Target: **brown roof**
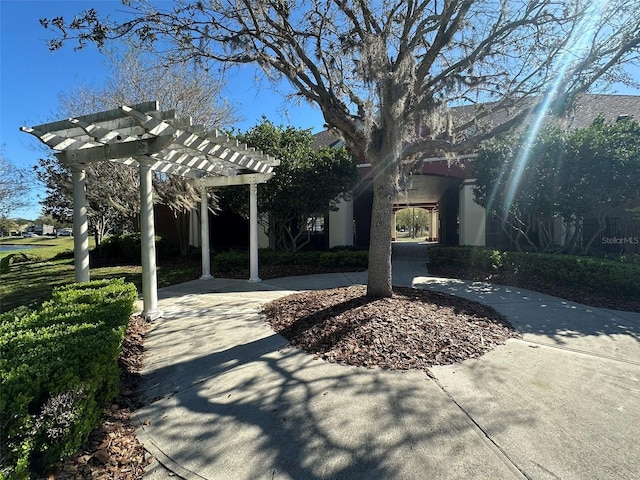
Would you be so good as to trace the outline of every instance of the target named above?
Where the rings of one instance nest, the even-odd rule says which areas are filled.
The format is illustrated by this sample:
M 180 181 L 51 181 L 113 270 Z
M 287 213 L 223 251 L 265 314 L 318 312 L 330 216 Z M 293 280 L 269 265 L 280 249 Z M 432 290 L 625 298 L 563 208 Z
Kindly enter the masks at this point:
M 573 108 L 565 114 L 562 123 L 569 130 L 588 127 L 597 116 L 602 115 L 607 122 L 613 122 L 622 117 L 630 116 L 640 122 L 640 95 L 585 94 L 578 97 Z M 334 130 L 325 130 L 315 135 L 313 147 L 318 148 L 325 146 L 333 147 L 341 142 L 339 135 Z M 454 111 L 460 112 L 464 116 L 472 115 L 473 106 L 454 107 Z
M 572 130 L 575 129 L 588 127 L 596 117 L 602 114 L 607 122 L 615 122 L 619 117 L 626 116 L 631 116 L 640 122 L 640 96 L 634 95 L 616 95 L 594 94 L 589 94 L 578 97 L 575 107 L 565 115 L 567 123 L 567 127 Z

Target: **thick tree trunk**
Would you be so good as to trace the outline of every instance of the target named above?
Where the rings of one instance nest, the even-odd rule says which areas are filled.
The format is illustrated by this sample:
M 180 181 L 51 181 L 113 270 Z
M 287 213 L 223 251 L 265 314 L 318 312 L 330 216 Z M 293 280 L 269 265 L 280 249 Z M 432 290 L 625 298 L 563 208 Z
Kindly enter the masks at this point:
M 398 164 L 394 161 L 385 161 L 372 163 L 375 173 L 369 252 L 367 295 L 371 297 L 388 297 L 392 296 L 391 237 L 392 206 L 395 199 L 398 170 Z

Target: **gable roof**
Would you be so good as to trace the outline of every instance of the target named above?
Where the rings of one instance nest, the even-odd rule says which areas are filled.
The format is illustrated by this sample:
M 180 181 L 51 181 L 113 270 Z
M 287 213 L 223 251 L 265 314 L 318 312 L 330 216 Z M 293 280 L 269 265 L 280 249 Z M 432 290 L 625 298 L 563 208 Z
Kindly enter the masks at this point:
M 343 143 L 340 137 L 333 129 L 328 129 L 320 132 L 314 135 L 314 139 L 312 145 L 312 149 L 316 150 L 323 147 L 333 147 L 338 146 Z

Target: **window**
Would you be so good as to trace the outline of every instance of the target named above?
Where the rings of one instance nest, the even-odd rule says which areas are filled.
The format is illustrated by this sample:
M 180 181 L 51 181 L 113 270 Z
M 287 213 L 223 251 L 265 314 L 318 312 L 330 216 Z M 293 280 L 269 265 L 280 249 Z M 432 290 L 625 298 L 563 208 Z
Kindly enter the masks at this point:
M 487 214 L 486 223 L 486 234 L 489 235 L 497 235 L 499 232 L 499 221 L 498 217 L 493 214 Z
M 324 223 L 325 219 L 323 215 L 318 217 L 312 217 L 307 220 L 307 231 L 314 233 L 324 233 Z

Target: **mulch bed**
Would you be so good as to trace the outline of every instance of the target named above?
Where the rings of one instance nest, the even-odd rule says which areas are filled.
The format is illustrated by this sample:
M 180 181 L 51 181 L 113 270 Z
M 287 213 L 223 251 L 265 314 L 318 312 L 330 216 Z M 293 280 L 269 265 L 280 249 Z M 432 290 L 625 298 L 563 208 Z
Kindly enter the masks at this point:
M 88 440 L 77 454 L 65 462 L 58 471 L 49 475 L 48 479 L 86 479 L 105 480 L 109 479 L 128 480 L 142 479 L 145 468 L 152 460 L 135 436 L 136 427 L 132 426 L 131 419 L 133 411 L 142 405 L 138 398 L 138 389 L 144 354 L 143 341 L 151 325 L 140 317 L 133 317 L 126 333 L 119 361 L 121 369 L 121 392 L 104 412 L 101 425 L 92 432 Z
M 468 300 L 436 292 L 406 288 L 395 288 L 392 298 L 367 299 L 364 285 L 341 288 L 306 292 L 281 298 L 267 304 L 263 310 L 272 329 L 288 339 L 291 344 L 327 361 L 347 365 L 382 368 L 396 370 L 418 369 L 427 371 L 429 366 L 450 364 L 480 356 L 510 338 L 519 337 L 506 319 L 491 308 Z

